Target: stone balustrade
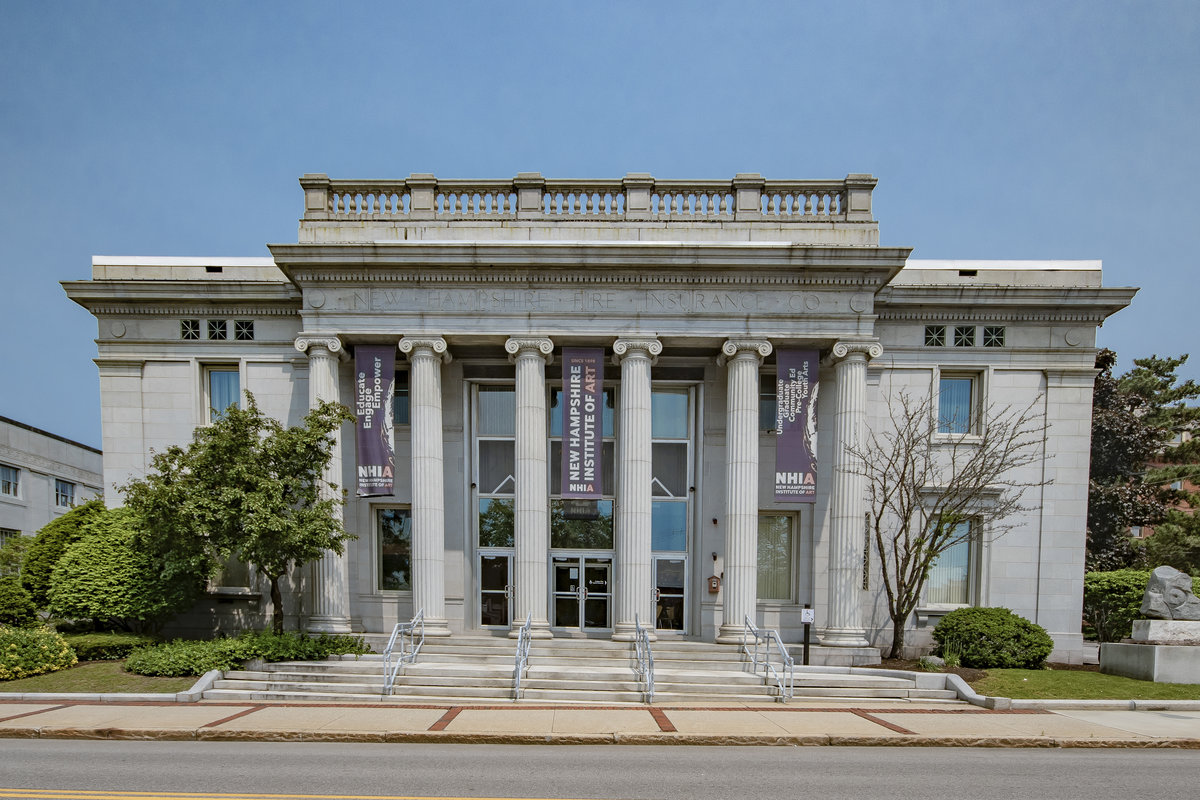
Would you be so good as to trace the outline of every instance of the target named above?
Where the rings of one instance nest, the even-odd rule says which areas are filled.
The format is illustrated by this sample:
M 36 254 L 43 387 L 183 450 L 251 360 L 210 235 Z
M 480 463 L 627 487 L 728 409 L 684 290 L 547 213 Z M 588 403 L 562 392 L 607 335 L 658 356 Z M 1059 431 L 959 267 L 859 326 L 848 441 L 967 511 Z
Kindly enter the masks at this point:
M 430 174 L 414 174 L 397 181 L 360 181 L 332 180 L 323 174 L 307 174 L 300 180 L 305 192 L 305 221 L 347 222 L 376 220 L 503 221 L 508 220 L 614 222 L 688 222 L 721 221 L 788 223 L 872 222 L 871 193 L 877 181 L 870 175 L 852 173 L 842 180 L 769 181 L 754 173 L 740 173 L 731 181 L 663 181 L 644 173 L 630 173 L 618 180 L 558 180 L 545 178 L 539 173 L 522 173 L 510 180 L 441 180 Z

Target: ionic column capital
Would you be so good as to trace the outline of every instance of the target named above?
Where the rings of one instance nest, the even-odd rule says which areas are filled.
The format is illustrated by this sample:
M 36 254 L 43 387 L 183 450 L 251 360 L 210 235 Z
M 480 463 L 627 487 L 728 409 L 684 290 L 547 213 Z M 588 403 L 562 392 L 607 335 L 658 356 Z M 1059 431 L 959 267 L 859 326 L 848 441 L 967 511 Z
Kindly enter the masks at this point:
M 627 357 L 641 357 L 649 359 L 652 365 L 657 362 L 657 357 L 662 351 L 662 343 L 656 338 L 648 337 L 640 338 L 618 338 L 613 345 L 614 356 L 612 360 L 614 364 L 619 364 Z
M 504 347 L 509 356 L 509 362 L 514 364 L 517 359 L 527 355 L 534 355 L 541 358 L 547 363 L 552 363 L 553 359 L 552 355 L 554 347 L 553 340 L 543 337 L 514 337 L 506 340 Z
M 309 351 L 312 347 L 326 350 L 332 355 L 340 357 L 346 357 L 343 343 L 336 334 L 329 334 L 317 333 L 313 334 L 301 333 L 294 341 L 294 347 L 300 352 L 311 356 L 315 354 Z
M 723 366 L 730 360 L 744 356 L 752 356 L 760 363 L 773 352 L 773 347 L 769 341 L 764 339 L 730 339 L 723 344 L 717 362 L 719 366 Z
M 452 358 L 448 351 L 448 347 L 444 338 L 439 336 L 427 336 L 425 337 L 403 337 L 398 344 L 398 349 L 412 361 L 415 356 L 425 354 L 438 359 L 445 363 L 449 363 Z
M 858 354 L 862 354 L 866 362 L 883 356 L 883 346 L 877 341 L 843 340 L 836 343 L 832 348 L 830 358 L 835 364 Z

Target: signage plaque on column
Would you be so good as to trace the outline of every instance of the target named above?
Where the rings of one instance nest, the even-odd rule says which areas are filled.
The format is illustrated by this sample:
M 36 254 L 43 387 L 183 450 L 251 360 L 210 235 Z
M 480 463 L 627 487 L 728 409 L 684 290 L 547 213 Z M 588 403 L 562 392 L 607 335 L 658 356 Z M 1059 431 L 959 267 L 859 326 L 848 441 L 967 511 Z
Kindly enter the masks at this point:
M 392 495 L 395 469 L 395 457 L 393 439 L 393 401 L 395 386 L 395 359 L 393 348 L 388 346 L 357 346 L 355 352 L 356 457 L 357 495 L 361 497 Z
M 778 350 L 777 355 L 776 400 L 776 435 L 775 502 L 792 503 L 815 503 L 817 462 L 816 455 L 816 404 L 818 389 L 818 353 L 814 350 Z
M 564 348 L 562 352 L 563 385 L 562 408 L 562 451 L 561 494 L 565 513 L 571 512 L 569 518 L 596 519 L 595 501 L 602 498 L 603 384 L 603 348 Z

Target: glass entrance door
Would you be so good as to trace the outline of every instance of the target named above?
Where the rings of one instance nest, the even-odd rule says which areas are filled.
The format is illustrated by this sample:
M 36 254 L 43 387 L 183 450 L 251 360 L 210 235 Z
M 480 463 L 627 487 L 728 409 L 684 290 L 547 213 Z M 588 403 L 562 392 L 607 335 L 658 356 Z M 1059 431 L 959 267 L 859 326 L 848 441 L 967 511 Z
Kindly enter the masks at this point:
M 479 558 L 480 594 L 480 626 L 485 627 L 509 627 L 511 622 L 512 576 L 512 556 L 508 553 L 480 553 Z
M 611 629 L 611 578 L 612 562 L 611 557 L 565 556 L 554 556 L 552 560 L 553 614 L 553 626 L 563 628 L 579 628 L 585 630 Z
M 657 557 L 653 559 L 655 603 L 655 627 L 659 630 L 685 632 L 686 562 L 682 557 Z

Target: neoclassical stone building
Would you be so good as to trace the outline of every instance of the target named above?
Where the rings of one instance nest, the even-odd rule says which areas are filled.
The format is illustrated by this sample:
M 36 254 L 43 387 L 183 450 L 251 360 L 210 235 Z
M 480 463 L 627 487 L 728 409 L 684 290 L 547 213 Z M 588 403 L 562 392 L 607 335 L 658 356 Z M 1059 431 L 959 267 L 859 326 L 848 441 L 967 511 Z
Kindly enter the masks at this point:
M 1078 659 L 1095 329 L 1132 299 L 1134 289 L 1102 287 L 1099 262 L 916 261 L 908 248 L 881 247 L 871 204 L 874 177 L 854 174 L 835 181 L 772 181 L 744 173 L 727 182 L 658 180 L 640 173 L 617 180 L 558 181 L 523 173 L 510 181 L 449 181 L 422 174 L 397 181 L 344 181 L 306 174 L 298 243 L 270 245 L 271 258 L 94 258 L 92 280 L 64 283 L 68 295 L 97 316 L 106 488 L 145 472 L 151 450 L 182 441 L 249 390 L 267 412 L 293 424 L 319 399 L 338 400 L 360 413 L 360 424 L 342 429 L 329 478 L 348 490 L 344 523 L 357 537 L 343 557 L 329 556 L 296 577 L 286 603 L 292 619 L 312 630 L 384 632 L 423 609 L 427 636 L 510 631 L 529 618 L 537 635 L 630 638 L 636 620 L 665 636 L 735 642 L 747 616 L 796 642 L 805 605 L 812 606 L 819 641 L 865 664 L 890 633 L 874 557 L 865 548 L 866 489 L 845 444 L 884 420 L 898 390 L 936 396 L 945 438 L 970 437 L 983 408 L 994 402 L 1038 403 L 1050 429 L 1028 482 L 1042 484 L 1003 537 L 981 528 L 939 560 L 913 624 L 920 630 L 961 604 L 1005 605 L 1049 629 L 1062 660 Z M 254 575 L 233 566 L 213 595 L 215 622 L 261 614 Z M 379 441 L 395 449 L 378 462 Z

